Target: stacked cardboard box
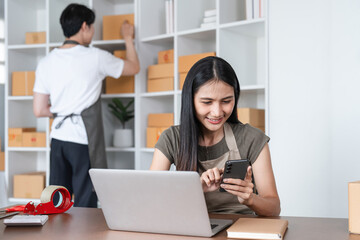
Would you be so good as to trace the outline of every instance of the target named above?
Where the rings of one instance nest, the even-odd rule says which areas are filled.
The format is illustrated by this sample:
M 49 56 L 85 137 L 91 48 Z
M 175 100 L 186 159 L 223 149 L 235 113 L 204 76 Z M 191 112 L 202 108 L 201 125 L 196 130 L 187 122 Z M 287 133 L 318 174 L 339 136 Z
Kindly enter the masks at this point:
M 360 234 L 360 207 L 359 203 L 360 195 L 360 181 L 356 181 L 354 182 L 349 182 L 348 185 L 348 204 L 349 218 L 348 222 L 349 232 L 351 233 Z
M 111 77 L 107 77 L 105 81 L 105 93 L 108 94 L 130 93 L 134 93 L 134 76 L 121 76 L 120 78 L 116 79 Z M 126 51 L 122 50 L 118 50 L 114 51 L 114 56 L 115 56 L 122 59 L 126 59 Z
M 134 25 L 134 14 L 127 14 L 123 15 L 111 15 L 103 16 L 103 40 L 110 40 L 123 39 L 123 37 L 121 34 L 121 27 L 124 21 L 128 21 L 131 25 Z
M 199 60 L 208 56 L 216 56 L 216 53 L 214 52 L 206 52 L 208 53 L 203 53 L 190 55 L 182 56 L 179 57 L 179 64 L 178 68 L 179 74 L 179 83 L 180 89 L 182 89 L 186 76 L 191 67 Z
M 149 66 L 148 68 L 148 72 L 147 91 L 150 92 L 169 91 L 174 90 L 174 58 L 173 49 L 163 51 L 158 52 L 158 64 Z
M 174 114 L 172 113 L 162 113 L 158 114 L 149 114 L 148 117 L 147 138 L 147 148 L 154 148 L 156 143 L 160 137 L 161 133 L 174 124 Z
M 237 111 L 239 121 L 245 124 L 246 123 L 250 124 L 252 126 L 261 129 L 264 133 L 265 131 L 265 112 L 263 109 L 245 108 L 238 108 Z
M 9 147 L 46 147 L 46 133 L 44 132 L 36 132 L 36 128 L 9 128 L 8 131 L 8 143 Z
M 4 152 L 1 151 L 1 137 L 0 139 L 0 171 L 4 171 L 5 169 L 5 156 Z
M 46 43 L 46 32 L 26 32 L 25 35 L 25 43 L 28 44 L 39 44 Z
M 14 175 L 13 180 L 13 194 L 15 198 L 30 198 L 39 199 L 43 190 L 45 187 L 45 172 L 33 172 L 31 173 L 27 173 Z
M 12 72 L 12 96 L 29 96 L 33 95 L 33 89 L 35 81 L 35 72 L 33 71 L 23 71 L 21 72 Z

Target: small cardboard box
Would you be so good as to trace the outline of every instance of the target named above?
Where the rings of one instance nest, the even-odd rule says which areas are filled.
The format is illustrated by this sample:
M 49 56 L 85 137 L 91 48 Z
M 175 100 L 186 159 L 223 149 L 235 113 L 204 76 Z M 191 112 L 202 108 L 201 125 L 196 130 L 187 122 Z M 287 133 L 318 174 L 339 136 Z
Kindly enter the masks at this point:
M 25 44 L 39 44 L 46 43 L 46 32 L 26 32 L 25 35 Z
M 105 93 L 108 94 L 130 93 L 134 93 L 134 85 L 135 83 L 134 76 L 123 76 L 118 79 L 117 79 L 110 77 L 106 77 L 105 84 Z
M 360 199 L 360 181 L 355 181 L 357 182 L 349 182 L 348 185 L 348 192 L 349 212 L 349 224 L 348 222 L 349 228 L 349 232 L 351 233 L 360 234 L 360 203 L 359 205 Z
M 168 78 L 174 78 L 174 64 L 172 63 L 168 63 L 166 64 L 162 64 L 152 65 L 148 67 L 148 79 Z
M 44 132 L 24 132 L 22 138 L 22 146 L 25 147 L 46 147 L 46 133 Z
M 115 50 L 113 53 L 114 56 L 122 59 L 126 59 L 126 50 Z
M 158 53 L 158 64 L 173 63 L 174 63 L 174 49 L 168 49 L 170 50 L 160 51 Z
M 166 130 L 167 128 L 148 127 L 147 130 L 147 138 L 146 147 L 149 148 L 154 148 L 162 132 Z
M 12 96 L 29 96 L 33 95 L 33 89 L 35 81 L 35 72 L 33 71 L 23 71 L 21 72 L 12 72 Z
M 170 91 L 174 90 L 174 79 L 172 78 L 160 78 L 158 79 L 149 79 L 147 82 L 147 91 L 150 92 Z
M 134 76 L 121 76 L 120 78 L 116 79 L 111 77 L 107 77 L 105 81 L 105 93 L 108 94 L 130 93 L 134 93 L 135 89 L 135 80 Z M 114 51 L 114 56 L 115 56 L 122 59 L 126 59 L 126 51 L 124 50 L 118 50 Z
M 8 143 L 9 147 L 22 147 L 22 137 L 24 132 L 32 132 L 36 131 L 36 128 L 9 128 L 8 131 Z
M 121 27 L 123 23 L 123 22 L 127 20 L 130 24 L 134 25 L 134 14 L 125 14 L 123 15 L 111 15 L 103 16 L 103 40 L 108 40 L 123 39 L 123 37 L 121 34 Z
M 245 124 L 245 123 L 249 123 L 251 125 L 255 127 L 264 127 L 265 125 L 265 112 L 263 109 L 245 108 L 238 108 L 237 111 L 239 121 L 240 121 Z
M 153 114 L 148 114 L 148 127 L 169 127 L 173 125 L 174 123 L 174 113 L 155 113 Z
M 187 75 L 187 72 L 183 73 L 179 73 L 179 87 L 181 91 L 182 89 Z
M 0 152 L 0 171 L 5 171 L 5 153 L 4 152 Z
M 193 65 L 199 60 L 208 56 L 216 56 L 216 53 L 214 52 L 206 52 L 208 53 L 203 53 L 190 55 L 182 56 L 179 57 L 179 66 L 178 64 L 179 70 L 178 68 L 179 73 L 183 73 L 188 72 Z
M 45 187 L 45 172 L 32 172 L 34 173 L 30 173 L 14 175 L 13 179 L 14 183 L 13 186 L 14 198 L 28 198 L 39 199 L 43 190 Z

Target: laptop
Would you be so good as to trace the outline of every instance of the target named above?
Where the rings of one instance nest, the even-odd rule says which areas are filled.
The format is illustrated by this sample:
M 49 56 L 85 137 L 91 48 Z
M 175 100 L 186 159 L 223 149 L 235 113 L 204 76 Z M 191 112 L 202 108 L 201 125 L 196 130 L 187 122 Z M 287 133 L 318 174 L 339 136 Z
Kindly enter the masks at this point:
M 144 232 L 196 236 L 211 237 L 226 227 L 232 224 L 232 220 L 224 219 L 209 219 L 206 204 L 199 177 L 198 172 L 172 171 L 127 170 L 109 169 L 90 169 L 89 173 L 102 208 L 108 227 L 113 230 Z

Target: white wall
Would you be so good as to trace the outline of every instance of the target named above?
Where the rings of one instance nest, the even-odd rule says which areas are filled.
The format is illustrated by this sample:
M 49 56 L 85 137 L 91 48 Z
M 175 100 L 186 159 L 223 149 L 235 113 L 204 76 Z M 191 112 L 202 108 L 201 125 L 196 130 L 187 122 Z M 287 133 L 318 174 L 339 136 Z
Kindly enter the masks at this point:
M 347 217 L 347 181 L 360 180 L 360 168 L 356 148 L 360 141 L 357 140 L 360 135 L 360 109 L 358 105 L 360 98 L 359 92 L 360 88 L 360 1 L 354 0 L 305 0 L 301 1 L 289 0 L 271 0 L 269 6 L 269 29 L 270 119 L 270 129 L 272 160 L 282 207 L 282 215 L 337 217 Z

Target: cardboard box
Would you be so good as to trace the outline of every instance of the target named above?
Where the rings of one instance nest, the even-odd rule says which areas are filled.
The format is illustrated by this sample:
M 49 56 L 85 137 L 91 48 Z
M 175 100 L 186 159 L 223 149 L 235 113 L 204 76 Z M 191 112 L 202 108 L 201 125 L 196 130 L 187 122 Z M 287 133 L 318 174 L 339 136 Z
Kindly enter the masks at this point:
M 123 23 L 123 22 L 127 20 L 130 24 L 134 25 L 134 14 L 126 14 L 124 15 L 111 15 L 103 16 L 103 40 L 108 40 L 123 39 L 123 37 L 121 34 L 121 27 Z
M 8 131 L 8 143 L 9 147 L 22 147 L 22 139 L 23 133 L 28 132 L 35 132 L 36 130 L 36 128 L 9 128 Z
M 174 64 L 172 63 L 168 63 L 166 64 L 162 64 L 152 65 L 148 67 L 148 79 L 168 78 L 173 78 L 174 76 Z
M 49 118 L 49 129 L 51 132 L 53 122 L 54 120 L 54 118 Z
M 5 171 L 5 153 L 4 152 L 0 152 L 0 171 Z
M 355 181 L 357 182 L 349 182 L 348 185 L 348 192 L 349 212 L 349 222 L 348 224 L 350 233 L 360 234 L 360 203 L 359 205 L 360 199 L 360 181 Z
M 105 93 L 108 94 L 130 93 L 135 93 L 135 77 L 133 76 L 121 76 L 120 78 L 116 79 L 111 77 L 107 77 L 105 81 Z M 117 57 L 122 59 L 126 59 L 126 51 L 124 50 L 117 50 L 112 54 Z
M 179 73 L 179 89 L 182 90 L 184 84 L 187 74 L 187 72 L 183 73 Z
M 115 50 L 113 53 L 114 56 L 122 59 L 126 59 L 126 50 Z
M 22 138 L 22 146 L 25 147 L 46 147 L 46 133 L 44 132 L 24 132 Z
M 169 127 L 173 125 L 174 123 L 174 113 L 155 113 L 153 114 L 148 114 L 148 127 Z
M 173 63 L 174 63 L 174 49 L 168 49 L 170 50 L 160 51 L 158 53 L 158 64 Z
M 216 53 L 214 52 L 206 52 L 208 53 L 203 53 L 190 55 L 182 56 L 179 57 L 179 70 L 178 68 L 179 73 L 183 73 L 188 72 L 193 65 L 199 60 L 208 56 L 216 56 Z
M 30 173 L 14 175 L 13 180 L 14 180 L 13 189 L 14 194 L 14 198 L 30 198 L 39 199 L 43 190 L 44 190 L 45 186 L 45 172 L 32 172 L 34 173 Z
M 265 112 L 263 109 L 245 108 L 238 108 L 237 111 L 239 121 L 240 121 L 245 124 L 245 123 L 249 123 L 251 125 L 255 127 L 264 127 L 265 125 Z
M 39 44 L 46 43 L 46 32 L 26 32 L 25 35 L 25 44 Z
M 172 78 L 160 78 L 158 79 L 151 79 L 147 81 L 147 91 L 150 92 L 170 91 L 174 90 L 174 79 Z
M 110 77 L 106 77 L 105 84 L 105 93 L 108 94 L 128 93 L 134 93 L 135 87 L 135 81 L 134 76 L 122 76 L 118 79 L 117 79 Z
M 146 147 L 149 148 L 154 148 L 161 134 L 161 133 L 167 129 L 167 127 L 163 128 L 152 127 L 148 127 L 147 130 L 147 138 Z
M 35 72 L 33 71 L 23 71 L 21 72 L 12 72 L 12 96 L 32 96 L 33 94 L 33 89 L 35 81 Z

